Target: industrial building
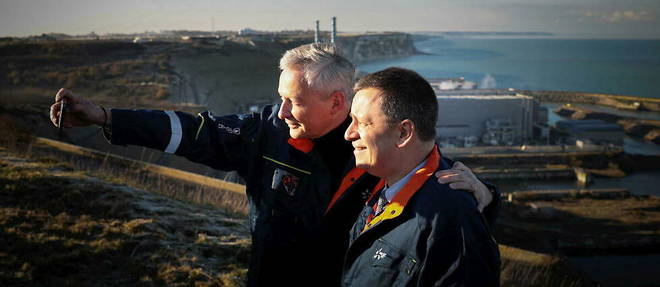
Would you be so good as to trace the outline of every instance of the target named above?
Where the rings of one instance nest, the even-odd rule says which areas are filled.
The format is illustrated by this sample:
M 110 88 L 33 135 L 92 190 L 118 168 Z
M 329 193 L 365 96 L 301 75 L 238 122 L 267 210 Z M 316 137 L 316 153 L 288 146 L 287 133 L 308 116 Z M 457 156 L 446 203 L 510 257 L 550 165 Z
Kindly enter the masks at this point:
M 446 147 L 467 147 L 477 145 L 518 145 L 526 143 L 533 138 L 533 127 L 542 119 L 538 115 L 541 110 L 537 101 L 532 97 L 519 94 L 514 91 L 504 90 L 466 90 L 453 90 L 451 91 L 436 91 L 436 96 L 438 100 L 439 112 L 436 128 L 439 143 Z

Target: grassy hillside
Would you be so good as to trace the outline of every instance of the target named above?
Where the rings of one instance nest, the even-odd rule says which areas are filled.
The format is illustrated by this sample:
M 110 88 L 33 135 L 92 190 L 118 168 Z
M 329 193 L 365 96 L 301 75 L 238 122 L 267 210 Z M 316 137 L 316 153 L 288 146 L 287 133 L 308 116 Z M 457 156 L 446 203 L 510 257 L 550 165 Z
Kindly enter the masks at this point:
M 20 41 L 3 42 L 0 47 L 0 85 L 6 90 L 18 90 L 30 88 L 56 89 L 60 87 L 72 88 L 99 97 L 115 97 L 119 95 L 129 95 L 136 98 L 150 98 L 154 100 L 167 98 L 167 87 L 172 80 L 168 63 L 169 55 L 164 52 L 158 52 L 157 46 L 162 44 L 155 43 L 149 46 L 117 41 L 53 41 L 37 42 L 24 40 Z
M 241 218 L 234 218 L 220 210 L 177 201 L 155 194 L 99 180 L 51 159 L 30 160 L 16 156 L 2 147 L 0 151 L 0 235 L 0 280 L 2 286 L 243 286 L 249 247 L 248 233 Z
M 221 196 L 199 198 L 204 190 L 152 177 L 130 167 L 72 157 L 65 154 L 47 150 L 34 144 L 34 123 L 45 121 L 43 113 L 20 118 L 13 114 L 25 111 L 10 109 L 0 113 L 0 185 L 0 286 L 244 286 L 250 242 L 241 212 L 228 212 L 208 204 L 224 201 L 228 204 L 237 204 Z M 191 202 L 206 202 L 203 206 Z

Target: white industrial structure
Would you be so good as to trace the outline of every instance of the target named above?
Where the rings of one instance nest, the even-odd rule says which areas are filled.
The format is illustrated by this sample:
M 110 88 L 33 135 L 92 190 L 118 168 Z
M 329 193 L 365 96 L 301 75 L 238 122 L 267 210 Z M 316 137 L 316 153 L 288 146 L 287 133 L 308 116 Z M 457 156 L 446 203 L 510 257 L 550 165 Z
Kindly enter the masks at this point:
M 490 90 L 482 90 L 480 95 L 477 90 L 464 94 L 455 91 L 436 92 L 439 109 L 438 120 L 436 127 L 439 143 L 444 146 L 453 146 L 496 145 L 515 145 L 527 143 L 533 136 L 533 129 L 536 119 L 535 115 L 539 110 L 539 104 L 531 97 L 516 93 L 512 91 L 506 92 L 490 93 Z
M 445 90 L 455 90 L 476 89 L 478 85 L 474 82 L 466 80 L 462 77 L 458 78 L 432 78 L 428 80 L 433 89 L 437 92 Z

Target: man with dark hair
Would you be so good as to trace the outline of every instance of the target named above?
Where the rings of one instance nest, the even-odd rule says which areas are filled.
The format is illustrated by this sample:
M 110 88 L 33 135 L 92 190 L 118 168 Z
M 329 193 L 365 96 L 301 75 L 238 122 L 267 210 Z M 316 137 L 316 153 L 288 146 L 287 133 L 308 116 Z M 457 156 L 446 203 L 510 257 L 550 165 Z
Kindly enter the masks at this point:
M 433 173 L 450 168 L 449 162 L 443 158 L 434 142 L 438 103 L 433 90 L 426 80 L 413 71 L 399 68 L 390 68 L 367 76 L 357 83 L 355 89 L 356 93 L 350 113 L 352 121 L 345 134 L 345 138 L 353 143 L 356 166 L 382 179 L 381 186 L 368 201 L 351 231 L 350 243 L 345 259 L 342 284 L 346 286 L 499 286 L 499 251 L 486 223 L 475 203 L 475 199 L 467 194 L 453 191 L 447 184 L 439 184 Z
M 145 146 L 182 156 L 192 161 L 225 171 L 235 170 L 246 182 L 252 243 L 251 256 L 248 274 L 248 286 L 264 286 L 331 285 L 338 285 L 345 250 L 348 244 L 348 232 L 364 204 L 363 192 L 372 188 L 378 179 L 353 166 L 351 145 L 343 139 L 343 134 L 350 121 L 348 117 L 354 81 L 354 66 L 337 52 L 332 44 L 309 44 L 287 51 L 280 60 L 280 74 L 278 90 L 281 100 L 281 105 L 267 106 L 259 113 L 217 116 L 205 111 L 197 116 L 175 111 L 107 109 L 64 89 L 58 92 L 50 114 L 52 122 L 57 124 L 62 101 L 67 99 L 69 107 L 63 125 L 67 127 L 95 124 L 103 127 L 105 135 L 112 144 Z M 495 219 L 498 199 L 495 195 L 491 201 L 491 191 L 468 170 L 456 169 L 446 178 L 464 189 L 473 192 L 483 206 L 490 204 L 484 212 L 490 219 Z
M 426 80 L 412 71 L 399 68 L 391 68 L 363 77 L 355 86 L 354 91 L 358 91 L 369 88 L 374 88 L 383 91 L 381 95 L 382 111 L 387 117 L 389 122 L 394 124 L 405 119 L 409 119 L 414 122 L 417 129 L 417 136 L 424 141 L 434 141 L 436 136 L 436 132 L 435 128 L 438 116 L 438 106 L 434 91 Z

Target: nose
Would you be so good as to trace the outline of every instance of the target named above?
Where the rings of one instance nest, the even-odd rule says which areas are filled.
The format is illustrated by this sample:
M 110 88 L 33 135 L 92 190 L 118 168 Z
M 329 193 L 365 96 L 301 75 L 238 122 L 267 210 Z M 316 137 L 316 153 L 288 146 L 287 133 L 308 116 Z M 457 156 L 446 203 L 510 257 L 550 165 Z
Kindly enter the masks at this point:
M 357 125 L 353 119 L 345 132 L 344 136 L 345 140 L 350 141 L 354 141 L 360 138 L 356 128 Z
M 278 113 L 278 118 L 282 120 L 286 119 L 291 117 L 291 104 L 287 101 L 282 101 Z

